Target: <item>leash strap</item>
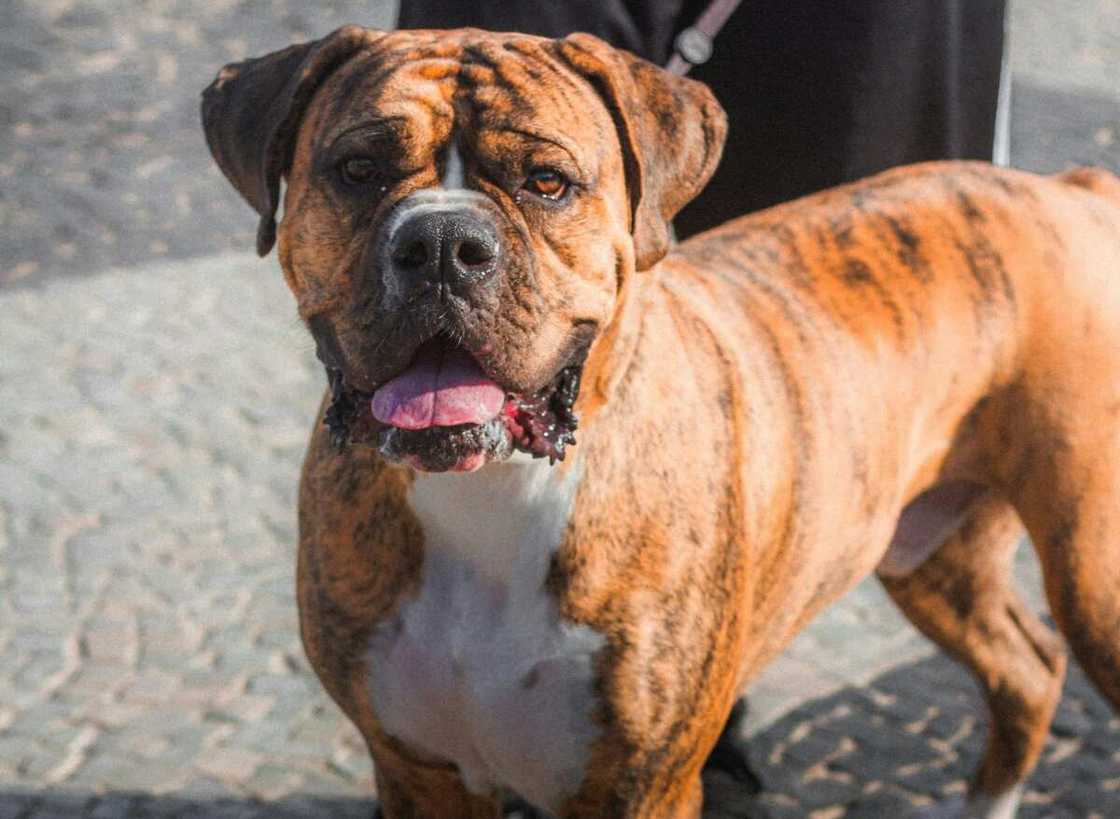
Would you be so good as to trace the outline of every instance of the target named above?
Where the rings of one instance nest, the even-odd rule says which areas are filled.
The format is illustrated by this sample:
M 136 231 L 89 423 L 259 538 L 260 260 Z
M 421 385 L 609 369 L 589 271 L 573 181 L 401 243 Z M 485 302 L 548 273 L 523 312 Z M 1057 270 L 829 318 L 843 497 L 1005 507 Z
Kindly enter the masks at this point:
M 676 38 L 674 44 L 674 53 L 666 67 L 669 72 L 684 76 L 693 66 L 702 64 L 710 58 L 713 48 L 713 40 L 743 0 L 713 0 L 693 25 L 681 31 Z

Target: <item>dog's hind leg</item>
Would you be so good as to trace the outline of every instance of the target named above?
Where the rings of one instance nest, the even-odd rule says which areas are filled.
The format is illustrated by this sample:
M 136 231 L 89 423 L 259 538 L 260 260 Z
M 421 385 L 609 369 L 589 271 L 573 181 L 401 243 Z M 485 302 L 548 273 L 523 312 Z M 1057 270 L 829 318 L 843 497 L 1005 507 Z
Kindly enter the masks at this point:
M 1081 464 L 1077 471 L 1080 485 L 1077 492 L 1051 491 L 1056 503 L 1031 516 L 1030 529 L 1042 566 L 1050 610 L 1080 665 L 1097 688 L 1120 714 L 1120 446 L 1116 446 L 1114 457 L 1095 459 L 1093 464 Z
M 1047 333 L 1032 352 L 1031 368 L 1009 395 L 1002 421 L 1010 433 L 1000 442 L 998 429 L 986 434 L 990 451 L 998 454 L 994 472 L 1028 529 L 1041 563 L 1050 611 L 1085 673 L 1120 713 L 1120 269 L 1111 268 L 1096 298 L 1103 307 L 1095 309 L 1078 302 L 1065 309 L 1064 334 Z M 1110 247 L 1120 255 L 1120 243 Z
M 1015 430 L 1002 446 L 989 447 L 1002 456 L 996 461 L 1008 493 L 1028 528 L 1042 564 L 1050 610 L 1086 674 L 1120 713 L 1120 210 L 1110 204 L 1120 205 L 1120 180 L 1108 172 L 1081 168 L 1061 175 L 1062 181 L 1093 191 L 1100 196 L 1080 199 L 1069 212 L 1087 217 L 1066 252 L 1072 266 L 1051 271 L 1040 299 L 1057 300 L 1062 309 L 1053 316 L 1032 315 L 1031 331 L 1033 338 L 1024 355 L 1024 370 L 1013 389 L 1005 424 Z
M 993 494 L 985 494 L 969 507 L 958 530 L 929 558 L 905 577 L 879 577 L 891 597 L 915 626 L 973 673 L 983 690 L 991 718 L 986 753 L 964 804 L 939 806 L 926 815 L 978 819 L 1009 819 L 1015 815 L 1021 783 L 1036 764 L 1060 695 L 1065 669 L 1065 656 L 1060 639 L 1027 608 L 1012 586 L 1012 558 L 1025 531 L 1013 507 Z

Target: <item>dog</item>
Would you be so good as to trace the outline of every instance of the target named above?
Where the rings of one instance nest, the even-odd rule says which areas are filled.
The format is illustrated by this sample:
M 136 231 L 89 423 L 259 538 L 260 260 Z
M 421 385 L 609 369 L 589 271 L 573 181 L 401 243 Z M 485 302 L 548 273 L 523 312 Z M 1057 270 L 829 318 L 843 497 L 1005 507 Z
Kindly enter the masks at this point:
M 1022 603 L 1010 584 L 1011 553 L 1026 530 L 1039 553 L 1054 620 L 1095 685 L 1116 707 L 1120 698 L 1120 180 L 1086 168 L 1047 178 L 970 162 L 910 166 L 743 217 L 674 247 L 670 219 L 703 186 L 720 159 L 726 118 L 708 90 L 582 33 L 558 40 L 474 30 L 381 32 L 347 26 L 322 39 L 225 67 L 203 95 L 206 140 L 222 171 L 260 216 L 257 252 L 273 248 L 331 382 L 306 457 L 300 486 L 298 588 L 302 642 L 320 680 L 368 743 L 385 817 L 498 817 L 503 794 L 515 794 L 552 817 L 698 817 L 702 767 L 744 686 L 824 607 L 874 572 L 912 623 L 976 674 L 993 717 L 986 753 L 966 798 L 933 808 L 933 815 L 1010 818 L 1045 738 L 1065 674 L 1065 644 Z

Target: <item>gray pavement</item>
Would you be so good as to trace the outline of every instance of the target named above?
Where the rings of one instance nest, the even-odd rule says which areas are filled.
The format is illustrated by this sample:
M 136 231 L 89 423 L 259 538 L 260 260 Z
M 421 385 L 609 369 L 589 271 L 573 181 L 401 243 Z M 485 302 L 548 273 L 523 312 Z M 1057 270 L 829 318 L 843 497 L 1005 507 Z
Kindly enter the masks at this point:
M 389 5 L 342 0 L 315 9 L 292 2 L 0 2 L 0 292 L 0 817 L 121 817 L 368 816 L 372 780 L 361 741 L 314 682 L 298 644 L 293 597 L 295 478 L 323 380 L 273 260 L 247 254 L 255 221 L 212 168 L 196 124 L 197 94 L 220 64 L 352 21 L 385 24 Z M 747 730 L 767 792 L 751 808 L 789 817 L 883 816 L 960 790 L 981 748 L 983 715 L 967 678 L 910 629 L 871 582 L 822 615 L 756 683 Z M 1013 164 L 1043 171 L 1091 161 L 1120 171 L 1120 9 L 1115 0 L 1084 0 L 1056 5 L 1038 0 L 1012 0 Z M 1120 724 L 1075 671 L 1022 816 L 1120 816 Z M 743 798 L 729 782 L 708 783 L 725 816 L 744 815 Z M 1035 565 L 1024 548 L 1018 573 L 1034 604 L 1041 608 Z
M 299 645 L 293 601 L 295 481 L 322 380 L 289 299 L 269 262 L 234 254 L 49 282 L 41 289 L 17 289 L 0 294 L 6 332 L 0 374 L 3 392 L 0 452 L 0 784 L 79 791 L 136 790 L 185 797 L 352 795 L 368 793 L 370 773 L 364 750 L 309 674 Z
M 198 115 L 199 94 L 223 64 L 281 48 L 352 22 L 374 27 L 389 27 L 395 15 L 395 3 L 388 0 L 332 0 L 310 4 L 296 0 L 149 0 L 0 0 L 0 229 L 0 281 L 36 283 L 54 275 L 78 275 L 155 260 L 193 257 L 252 247 L 255 227 L 244 205 L 220 175 L 205 148 Z

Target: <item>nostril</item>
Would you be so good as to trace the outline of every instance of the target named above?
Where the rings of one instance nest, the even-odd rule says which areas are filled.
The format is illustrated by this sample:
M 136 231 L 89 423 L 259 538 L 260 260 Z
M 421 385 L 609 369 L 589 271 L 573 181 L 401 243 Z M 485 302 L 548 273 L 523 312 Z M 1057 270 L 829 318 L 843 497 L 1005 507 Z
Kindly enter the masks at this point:
M 494 256 L 493 249 L 483 242 L 471 239 L 467 239 L 460 242 L 454 250 L 456 259 L 466 267 L 475 267 L 483 265 L 493 260 Z
M 418 240 L 407 244 L 402 248 L 398 249 L 393 255 L 394 262 L 401 268 L 408 270 L 418 270 L 424 267 L 430 258 L 427 246 L 423 241 Z

